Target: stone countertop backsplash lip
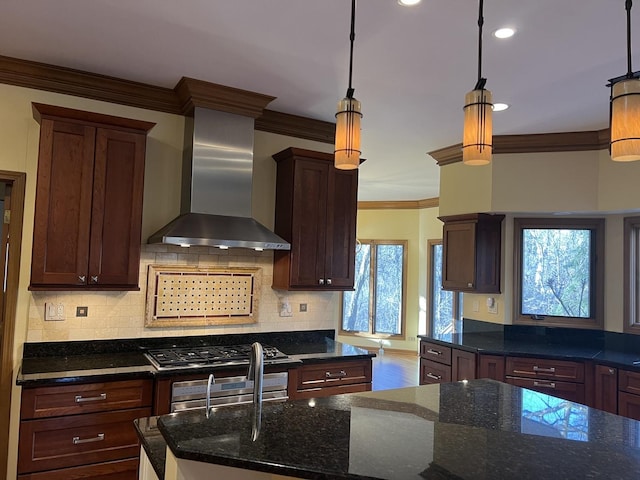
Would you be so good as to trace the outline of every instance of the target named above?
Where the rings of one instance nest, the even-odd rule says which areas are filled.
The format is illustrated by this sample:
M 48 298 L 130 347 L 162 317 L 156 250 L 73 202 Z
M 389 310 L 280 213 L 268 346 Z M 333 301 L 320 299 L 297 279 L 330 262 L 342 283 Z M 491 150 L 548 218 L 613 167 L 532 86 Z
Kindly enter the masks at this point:
M 17 385 L 30 386 L 80 382 L 103 381 L 130 378 L 150 378 L 166 376 L 188 375 L 196 373 L 206 374 L 217 371 L 229 371 L 247 368 L 243 365 L 231 366 L 213 366 L 162 370 L 156 370 L 144 355 L 144 351 L 150 348 L 159 348 L 175 346 L 196 346 L 210 344 L 230 345 L 258 341 L 275 346 L 289 356 L 290 362 L 283 360 L 278 361 L 278 367 L 293 367 L 306 363 L 337 361 L 345 359 L 369 358 L 376 356 L 362 348 L 334 341 L 334 330 L 319 330 L 315 331 L 283 332 L 242 335 L 244 334 L 189 337 L 176 337 L 159 339 L 134 339 L 76 342 L 48 342 L 44 344 L 25 344 L 25 354 L 16 379 Z M 269 368 L 268 362 L 264 365 Z
M 593 330 L 552 327 L 534 327 L 514 325 L 499 325 L 465 318 L 462 323 L 460 333 L 449 333 L 438 335 L 417 335 L 420 339 L 430 341 L 475 353 L 491 355 L 510 356 L 524 356 L 564 360 L 591 361 L 605 365 L 640 371 L 640 352 L 640 336 L 636 335 Z

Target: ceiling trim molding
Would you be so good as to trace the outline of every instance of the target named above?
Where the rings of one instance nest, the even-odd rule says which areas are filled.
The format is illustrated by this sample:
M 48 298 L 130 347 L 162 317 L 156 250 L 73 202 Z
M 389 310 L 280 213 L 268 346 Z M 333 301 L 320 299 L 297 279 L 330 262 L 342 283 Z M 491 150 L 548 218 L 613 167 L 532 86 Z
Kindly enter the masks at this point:
M 515 135 L 498 135 L 493 137 L 493 154 L 528 153 L 560 152 L 600 150 L 608 148 L 610 135 L 608 129 L 589 131 Z M 442 166 L 462 161 L 462 144 L 457 144 L 427 153 L 434 158 L 439 166 Z
M 358 202 L 358 210 L 371 210 L 394 209 L 418 209 L 438 207 L 439 205 L 439 197 L 431 198 L 419 200 L 399 201 L 362 201 Z
M 81 97 L 169 113 L 180 114 L 177 98 L 172 89 L 155 86 L 53 65 L 13 58 L 0 55 L 0 83 Z
M 156 86 L 59 66 L 9 57 L 0 55 L 0 83 L 69 95 L 178 115 L 187 115 L 194 105 L 204 106 L 246 115 L 256 119 L 255 128 L 267 132 L 327 143 L 334 143 L 335 123 L 263 109 L 274 97 L 188 78 L 181 79 L 174 89 Z M 227 94 L 231 98 L 223 98 Z
M 265 109 L 261 117 L 258 117 L 255 122 L 255 128 L 262 131 L 301 138 L 330 144 L 334 144 L 335 140 L 335 123 L 323 121 L 295 115 L 278 112 L 271 110 Z
M 183 115 L 188 115 L 192 114 L 194 107 L 201 107 L 250 117 L 255 119 L 261 115 L 266 107 L 275 97 L 235 88 L 186 77 L 182 77 L 174 89 Z

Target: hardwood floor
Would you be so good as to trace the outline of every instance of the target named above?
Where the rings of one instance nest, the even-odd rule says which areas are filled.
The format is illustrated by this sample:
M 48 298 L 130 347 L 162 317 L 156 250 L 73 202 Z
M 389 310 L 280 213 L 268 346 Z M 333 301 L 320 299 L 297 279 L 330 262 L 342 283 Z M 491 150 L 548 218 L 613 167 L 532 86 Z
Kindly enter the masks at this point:
M 417 352 L 409 352 L 385 350 L 383 355 L 379 355 L 376 351 L 377 356 L 373 360 L 373 369 L 372 390 L 381 390 L 414 386 L 419 385 L 419 357 Z

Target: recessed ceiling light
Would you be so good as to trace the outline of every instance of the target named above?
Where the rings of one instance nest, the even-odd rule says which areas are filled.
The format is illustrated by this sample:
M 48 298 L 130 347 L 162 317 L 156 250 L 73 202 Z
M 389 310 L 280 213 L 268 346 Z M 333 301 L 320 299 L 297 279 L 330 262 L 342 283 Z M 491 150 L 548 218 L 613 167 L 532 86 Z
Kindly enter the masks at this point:
M 422 1 L 420 0 L 398 0 L 398 4 L 404 6 L 413 6 L 418 4 Z
M 505 103 L 494 103 L 493 106 L 493 110 L 494 112 L 498 112 L 503 111 L 509 108 L 509 105 Z
M 515 30 L 511 28 L 500 28 L 494 32 L 494 36 L 501 39 L 509 38 L 513 36 L 515 32 Z

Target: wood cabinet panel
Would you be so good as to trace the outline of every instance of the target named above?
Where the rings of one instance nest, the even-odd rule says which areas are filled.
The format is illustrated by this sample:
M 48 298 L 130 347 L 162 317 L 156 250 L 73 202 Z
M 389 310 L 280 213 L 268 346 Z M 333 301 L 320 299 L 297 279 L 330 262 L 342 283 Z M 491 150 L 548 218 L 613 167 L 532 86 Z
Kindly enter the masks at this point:
M 446 290 L 463 291 L 481 293 L 500 293 L 502 221 L 505 215 L 475 214 L 438 217 L 444 222 L 443 229 L 443 248 L 442 287 Z
M 34 104 L 34 115 L 41 125 L 30 289 L 37 290 L 114 289 L 127 290 L 138 289 L 146 133 L 154 124 L 56 107 Z
M 130 458 L 132 459 L 121 460 L 84 466 L 67 468 L 42 472 L 18 475 L 18 480 L 123 480 L 137 480 L 138 476 L 138 458 Z
M 333 167 L 333 155 L 294 148 L 290 148 L 272 156 L 277 163 L 275 233 L 291 243 L 291 251 L 274 251 L 273 288 L 289 290 L 347 290 L 353 288 L 355 275 L 355 255 L 358 170 L 342 171 Z
M 505 358 L 501 356 L 479 354 L 478 378 L 486 378 L 504 382 L 505 374 Z
M 476 354 L 470 352 L 454 349 L 452 352 L 452 364 L 451 377 L 452 381 L 472 380 L 476 378 Z
M 420 385 L 429 384 L 451 382 L 451 368 L 450 366 L 435 362 L 424 358 L 420 358 Z
M 23 388 L 21 406 L 21 419 L 28 419 L 82 414 L 122 409 L 128 409 L 152 405 L 153 380 L 130 380 L 125 381 L 30 388 Z
M 580 382 L 584 382 L 584 363 L 569 361 L 531 358 L 523 357 L 506 357 L 505 371 L 506 375 L 521 377 L 547 379 Z
M 622 416 L 630 418 L 636 420 L 640 420 L 640 395 L 636 395 L 632 394 L 622 391 L 618 392 L 618 414 Z
M 560 381 L 527 378 L 506 376 L 505 383 L 551 395 L 575 402 L 581 403 L 585 403 L 585 384 Z
M 617 369 L 615 368 L 603 365 L 595 365 L 594 372 L 594 396 L 593 407 L 612 413 L 618 414 L 618 388 Z
M 313 388 L 297 391 L 295 394 L 295 400 L 303 399 L 316 398 L 349 393 L 355 393 L 371 391 L 371 383 L 367 384 L 358 384 L 338 385 L 334 385 L 327 387 L 321 387 Z
M 151 407 L 137 409 L 23 421 L 20 426 L 18 465 L 18 473 L 25 473 L 62 468 L 138 456 L 139 452 L 139 442 L 132 420 L 151 415 Z

